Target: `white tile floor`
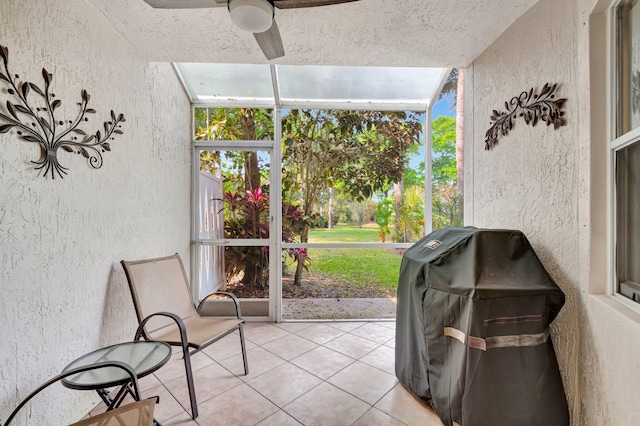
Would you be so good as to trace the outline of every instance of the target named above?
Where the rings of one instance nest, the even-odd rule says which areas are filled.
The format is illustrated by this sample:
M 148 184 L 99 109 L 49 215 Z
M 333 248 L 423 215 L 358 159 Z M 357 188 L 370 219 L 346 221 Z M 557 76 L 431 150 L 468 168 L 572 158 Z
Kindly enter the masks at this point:
M 329 322 L 325 323 L 249 323 L 245 325 L 245 336 L 248 352 L 250 375 L 244 376 L 238 335 L 230 335 L 192 357 L 199 413 L 195 422 L 190 418 L 189 401 L 183 362 L 179 353 L 175 353 L 171 361 L 154 374 L 142 379 L 140 383 L 144 398 L 159 394 L 160 402 L 156 407 L 155 416 L 164 426 L 181 425 L 262 425 L 402 425 L 441 426 L 440 420 L 426 404 L 414 397 L 399 384 L 394 374 L 395 322 Z

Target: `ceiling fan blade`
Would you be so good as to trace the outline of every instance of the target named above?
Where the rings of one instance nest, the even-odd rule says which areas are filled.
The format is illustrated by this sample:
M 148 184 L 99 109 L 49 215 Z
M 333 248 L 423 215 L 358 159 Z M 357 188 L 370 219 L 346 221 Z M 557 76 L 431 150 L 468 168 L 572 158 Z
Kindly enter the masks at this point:
M 254 36 L 265 56 L 269 60 L 276 59 L 285 55 L 282 41 L 276 21 L 274 19 L 271 27 L 267 31 L 260 33 L 254 33 Z
M 223 2 L 215 0 L 143 0 L 153 8 L 166 9 L 185 9 L 206 8 L 210 8 L 222 6 L 226 6 L 227 2 L 224 0 Z
M 331 5 L 344 3 L 351 2 L 359 0 L 274 0 L 274 4 L 277 8 L 282 9 L 302 8 L 311 7 Z

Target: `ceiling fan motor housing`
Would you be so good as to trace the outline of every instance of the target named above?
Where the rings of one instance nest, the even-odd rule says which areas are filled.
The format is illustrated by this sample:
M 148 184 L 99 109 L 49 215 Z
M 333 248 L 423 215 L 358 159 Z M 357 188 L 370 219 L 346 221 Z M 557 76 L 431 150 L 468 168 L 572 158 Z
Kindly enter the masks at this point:
M 274 5 L 272 0 L 228 0 L 227 6 L 233 23 L 241 29 L 255 33 L 261 33 L 266 31 L 271 27 L 274 16 Z

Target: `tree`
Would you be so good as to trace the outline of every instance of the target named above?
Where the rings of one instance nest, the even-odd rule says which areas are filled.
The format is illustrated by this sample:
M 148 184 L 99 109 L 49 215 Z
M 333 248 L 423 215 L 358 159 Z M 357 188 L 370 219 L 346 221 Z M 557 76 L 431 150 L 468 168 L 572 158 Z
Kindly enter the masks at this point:
M 218 151 L 202 151 L 200 155 L 200 168 L 214 174 L 221 172 L 224 178 L 224 192 L 225 238 L 268 238 L 268 185 L 264 185 L 260 170 L 259 159 L 256 151 L 226 151 L 224 162 Z M 273 138 L 273 112 L 269 109 L 227 108 L 195 108 L 195 137 L 199 140 L 260 140 Z M 268 269 L 268 254 L 260 247 L 231 247 L 225 248 L 225 269 L 228 279 L 242 273 L 242 283 L 248 286 L 260 288 L 264 286 Z
M 300 232 L 300 242 L 307 242 L 309 228 L 322 194 L 339 187 L 342 194 L 360 202 L 367 200 L 375 193 L 386 191 L 392 186 L 402 182 L 404 171 L 407 165 L 409 152 L 416 151 L 422 129 L 422 117 L 420 113 L 402 112 L 356 111 L 293 110 L 283 117 L 283 166 L 282 170 L 283 198 L 300 207 L 305 218 L 309 219 Z M 197 139 L 222 140 L 267 139 L 273 137 L 271 110 L 229 109 L 211 109 L 196 109 Z M 256 153 L 230 153 L 236 169 L 244 171 L 241 180 L 244 185 L 244 191 L 253 191 L 261 187 Z M 222 162 L 216 156 L 220 153 L 202 153 L 201 164 L 216 163 L 221 166 Z M 299 283 L 304 263 L 298 260 L 295 283 Z M 239 181 L 235 192 L 240 190 Z M 265 186 L 263 194 L 269 193 Z
M 448 183 L 452 184 L 456 182 L 457 176 L 455 139 L 456 119 L 448 116 L 438 116 L 432 123 L 432 149 L 433 153 L 432 160 L 432 181 L 435 185 L 443 183 Z
M 464 194 L 464 114 L 464 69 L 462 68 L 458 70 L 459 75 L 457 83 L 456 98 L 456 155 L 457 177 L 457 189 L 460 196 L 460 209 L 463 210 Z
M 273 123 L 273 111 L 269 109 L 229 108 L 197 108 L 195 112 L 196 130 L 196 140 L 259 140 L 272 139 L 274 134 Z M 244 171 L 244 190 L 252 191 L 261 186 L 257 151 L 251 151 L 238 153 L 232 152 L 227 153 L 228 158 Z M 212 163 L 219 163 L 219 159 L 204 151 L 201 155 L 201 164 L 207 169 L 216 166 Z
M 463 222 L 462 213 L 462 199 L 461 195 L 458 191 L 455 184 L 444 183 L 434 188 L 432 203 L 432 225 L 433 229 L 438 229 L 450 226 L 462 226 Z
M 457 189 L 457 178 L 458 174 L 456 160 L 456 119 L 446 116 L 439 116 L 432 123 L 433 132 L 432 147 L 433 151 L 432 188 L 432 205 L 433 219 L 432 224 L 434 230 L 447 226 L 462 226 L 462 196 Z
M 390 227 L 389 227 L 391 218 L 394 212 L 393 203 L 391 199 L 387 197 L 378 203 L 375 218 L 376 223 L 380 226 L 379 234 L 380 242 L 386 242 L 386 237 L 390 231 Z
M 408 153 L 418 145 L 422 124 L 420 114 L 403 112 L 316 110 L 293 110 L 283 118 L 283 189 L 293 199 L 297 196 L 306 215 L 314 215 L 320 193 L 340 183 L 344 192 L 360 202 L 368 199 L 376 192 L 384 191 L 391 185 L 401 181 L 408 159 Z M 299 283 L 303 267 L 298 265 L 294 283 Z M 308 242 L 308 230 L 302 234 L 301 241 Z
M 455 69 L 454 67 L 446 80 L 438 99 L 441 99 L 448 96 L 452 96 L 453 101 L 451 107 L 456 109 L 456 169 L 457 175 L 456 179 L 457 185 L 457 189 L 460 195 L 461 210 L 464 197 L 464 107 L 464 79 L 465 73 L 464 68 Z
M 393 185 L 395 221 L 394 241 L 406 242 L 405 234 L 397 232 L 403 226 L 400 222 L 402 206 L 404 202 L 403 196 L 404 192 L 403 171 L 407 165 L 409 157 L 408 153 L 417 151 L 422 124 L 421 115 L 413 113 L 383 113 L 373 111 L 368 112 L 375 120 L 374 127 L 369 129 L 365 136 L 369 145 L 377 138 L 384 144 L 385 149 L 377 151 L 377 155 L 370 158 L 370 162 L 363 167 L 375 176 L 373 181 L 377 184 L 372 189 L 377 192 L 385 191 L 389 184 Z M 365 195 L 370 198 L 372 193 Z
M 406 168 L 403 177 L 403 181 L 405 186 L 410 187 L 417 185 L 424 185 L 425 177 L 425 162 L 420 162 L 417 168 L 418 169 Z
M 351 155 L 341 167 L 330 172 L 333 180 L 344 182 L 344 191 L 357 200 L 362 201 L 370 197 L 376 192 L 384 191 L 393 183 L 400 182 L 409 159 L 408 154 L 417 150 L 422 130 L 422 113 L 404 112 L 362 111 L 333 111 L 338 121 L 339 134 L 345 139 L 356 155 Z
M 401 207 L 399 216 L 396 220 L 396 228 L 395 232 L 401 234 L 401 240 L 405 242 L 415 241 L 423 235 L 424 225 L 424 199 L 425 195 L 424 186 L 418 185 L 414 185 L 406 189 L 404 193 L 404 202 Z

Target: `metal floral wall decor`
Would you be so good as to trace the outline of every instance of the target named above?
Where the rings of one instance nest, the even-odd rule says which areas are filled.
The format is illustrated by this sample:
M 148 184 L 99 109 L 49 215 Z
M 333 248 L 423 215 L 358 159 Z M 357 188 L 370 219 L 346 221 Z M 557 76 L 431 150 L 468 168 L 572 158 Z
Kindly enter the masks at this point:
M 88 107 L 90 96 L 85 89 L 81 90 L 81 102 L 78 102 L 79 112 L 73 120 L 66 120 L 56 117 L 56 112 L 62 103 L 51 91 L 53 76 L 43 68 L 42 75 L 44 82 L 44 90 L 32 82 L 20 81 L 19 74 L 11 74 L 8 68 L 8 48 L 0 44 L 0 53 L 4 66 L 4 72 L 0 71 L 0 81 L 5 87 L 3 91 L 9 95 L 6 105 L 6 111 L 0 111 L 0 133 L 5 133 L 15 128 L 18 138 L 23 141 L 38 144 L 41 148 L 41 158 L 37 161 L 31 161 L 36 165 L 35 169 L 44 171 L 43 175 L 55 179 L 56 175 L 62 178 L 67 174 L 68 168 L 60 164 L 57 157 L 58 149 L 82 155 L 93 169 L 99 169 L 103 163 L 102 153 L 111 150 L 109 140 L 113 140 L 115 134 L 122 134 L 121 123 L 126 121 L 122 113 L 117 115 L 112 110 L 110 120 L 104 122 L 104 129 L 88 135 L 80 126 L 89 120 L 87 116 L 97 111 Z
M 532 88 L 528 91 L 524 91 L 518 96 L 512 98 L 509 102 L 505 102 L 505 111 L 500 112 L 496 110 L 492 111 L 490 127 L 485 134 L 485 149 L 489 150 L 496 145 L 500 136 L 506 136 L 510 130 L 514 129 L 516 118 L 522 117 L 525 123 L 534 126 L 540 121 L 546 122 L 547 126 L 553 125 L 555 130 L 560 127 L 566 125 L 565 113 L 561 110 L 562 106 L 566 100 L 565 98 L 556 99 L 555 93 L 558 83 L 551 85 L 547 82 L 539 93 Z

